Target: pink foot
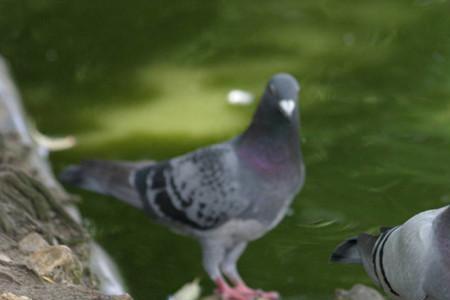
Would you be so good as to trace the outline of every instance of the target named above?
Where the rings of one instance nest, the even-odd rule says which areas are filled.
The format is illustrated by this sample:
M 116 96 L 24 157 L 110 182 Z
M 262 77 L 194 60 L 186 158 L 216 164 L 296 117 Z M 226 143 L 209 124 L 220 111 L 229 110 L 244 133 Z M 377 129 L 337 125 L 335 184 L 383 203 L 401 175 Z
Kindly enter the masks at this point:
M 254 295 L 246 294 L 243 293 L 236 288 L 233 288 L 228 285 L 225 281 L 221 279 L 217 279 L 216 281 L 217 289 L 216 291 L 222 300 L 254 300 L 255 296 Z
M 238 282 L 235 287 L 235 291 L 236 290 L 242 294 L 245 295 L 250 296 L 252 300 L 253 299 L 261 298 L 267 300 L 276 300 L 280 299 L 280 297 L 278 293 L 273 291 L 266 292 L 266 291 L 259 290 L 255 290 L 250 288 L 243 282 Z

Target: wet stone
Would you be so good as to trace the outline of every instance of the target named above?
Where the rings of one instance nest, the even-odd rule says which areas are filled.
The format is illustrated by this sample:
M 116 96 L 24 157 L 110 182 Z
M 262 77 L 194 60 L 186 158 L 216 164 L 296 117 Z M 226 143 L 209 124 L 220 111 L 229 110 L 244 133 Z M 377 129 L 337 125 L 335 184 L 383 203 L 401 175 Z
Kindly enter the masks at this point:
M 131 296 L 127 294 L 123 294 L 125 295 L 120 295 L 114 296 L 113 300 L 114 299 L 115 300 L 132 300 Z
M 19 243 L 19 247 L 20 251 L 26 254 L 33 253 L 37 251 L 42 250 L 48 247 L 49 247 L 49 245 L 45 239 L 40 235 L 37 233 L 33 232 L 24 237 Z
M 338 300 L 385 300 L 385 298 L 376 290 L 370 287 L 361 284 L 357 284 L 353 286 L 351 290 L 349 290 L 337 289 L 335 293 L 335 299 Z
M 5 254 L 4 253 L 0 253 L 0 261 L 3 262 L 9 263 L 12 262 L 11 258 Z
M 71 249 L 66 246 L 57 245 L 59 246 L 50 246 L 43 249 L 35 252 L 30 255 L 29 260 L 30 265 L 32 269 L 36 271 L 41 276 L 50 274 L 58 267 L 63 267 L 68 266 L 74 263 L 75 259 L 71 250 Z
M 31 298 L 24 296 L 18 296 L 12 293 L 4 293 L 0 295 L 0 300 L 32 300 Z

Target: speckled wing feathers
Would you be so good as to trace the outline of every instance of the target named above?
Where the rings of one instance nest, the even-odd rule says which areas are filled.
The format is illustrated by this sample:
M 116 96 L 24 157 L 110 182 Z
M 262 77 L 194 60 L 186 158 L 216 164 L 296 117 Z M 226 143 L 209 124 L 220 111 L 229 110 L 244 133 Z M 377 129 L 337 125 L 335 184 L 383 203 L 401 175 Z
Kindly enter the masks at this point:
M 237 177 L 238 170 L 236 157 L 231 147 L 227 146 L 216 146 L 205 148 L 187 155 L 141 169 L 136 173 L 135 184 L 139 191 L 147 211 L 156 218 L 166 222 L 174 222 L 193 229 L 204 230 L 215 228 L 245 209 L 247 202 L 239 197 Z

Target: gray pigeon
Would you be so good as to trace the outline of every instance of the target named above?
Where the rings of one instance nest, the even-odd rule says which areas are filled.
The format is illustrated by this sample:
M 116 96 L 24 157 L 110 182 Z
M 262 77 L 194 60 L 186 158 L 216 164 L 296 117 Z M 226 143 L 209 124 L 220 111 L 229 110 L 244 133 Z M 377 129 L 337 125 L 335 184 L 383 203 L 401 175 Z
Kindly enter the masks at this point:
M 365 233 L 341 243 L 332 255 L 331 261 L 341 263 L 358 263 L 363 265 L 366 271 L 373 281 L 383 288 L 386 293 L 395 299 L 410 300 L 450 300 L 450 206 L 442 208 L 426 211 L 416 215 L 400 226 L 382 229 L 379 236 L 373 236 Z
M 299 85 L 290 74 L 277 74 L 270 79 L 251 123 L 244 133 L 226 142 L 205 147 L 178 157 L 159 162 L 145 162 L 87 161 L 75 166 L 70 166 L 64 170 L 60 177 L 62 181 L 92 191 L 113 196 L 137 208 L 143 209 L 154 220 L 179 233 L 194 237 L 200 242 L 203 252 L 203 264 L 206 271 L 217 286 L 217 291 L 223 299 L 245 300 L 263 297 L 270 299 L 278 299 L 278 293 L 250 289 L 242 280 L 237 270 L 236 263 L 246 247 L 248 242 L 259 238 L 278 224 L 284 216 L 293 199 L 303 185 L 305 173 L 300 146 L 298 101 Z M 227 277 L 232 286 L 224 279 L 223 274 Z

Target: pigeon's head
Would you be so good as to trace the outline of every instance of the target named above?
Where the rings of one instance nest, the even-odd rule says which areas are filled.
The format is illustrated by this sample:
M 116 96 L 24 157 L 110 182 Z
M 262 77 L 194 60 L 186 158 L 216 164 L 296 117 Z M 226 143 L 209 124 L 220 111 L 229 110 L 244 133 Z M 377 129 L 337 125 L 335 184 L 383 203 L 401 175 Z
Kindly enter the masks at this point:
M 285 118 L 289 120 L 294 120 L 297 116 L 298 96 L 300 89 L 300 85 L 294 77 L 286 73 L 280 73 L 273 76 L 268 83 L 262 98 L 261 105 L 267 107 L 265 108 L 271 110 L 271 114 L 281 114 Z

